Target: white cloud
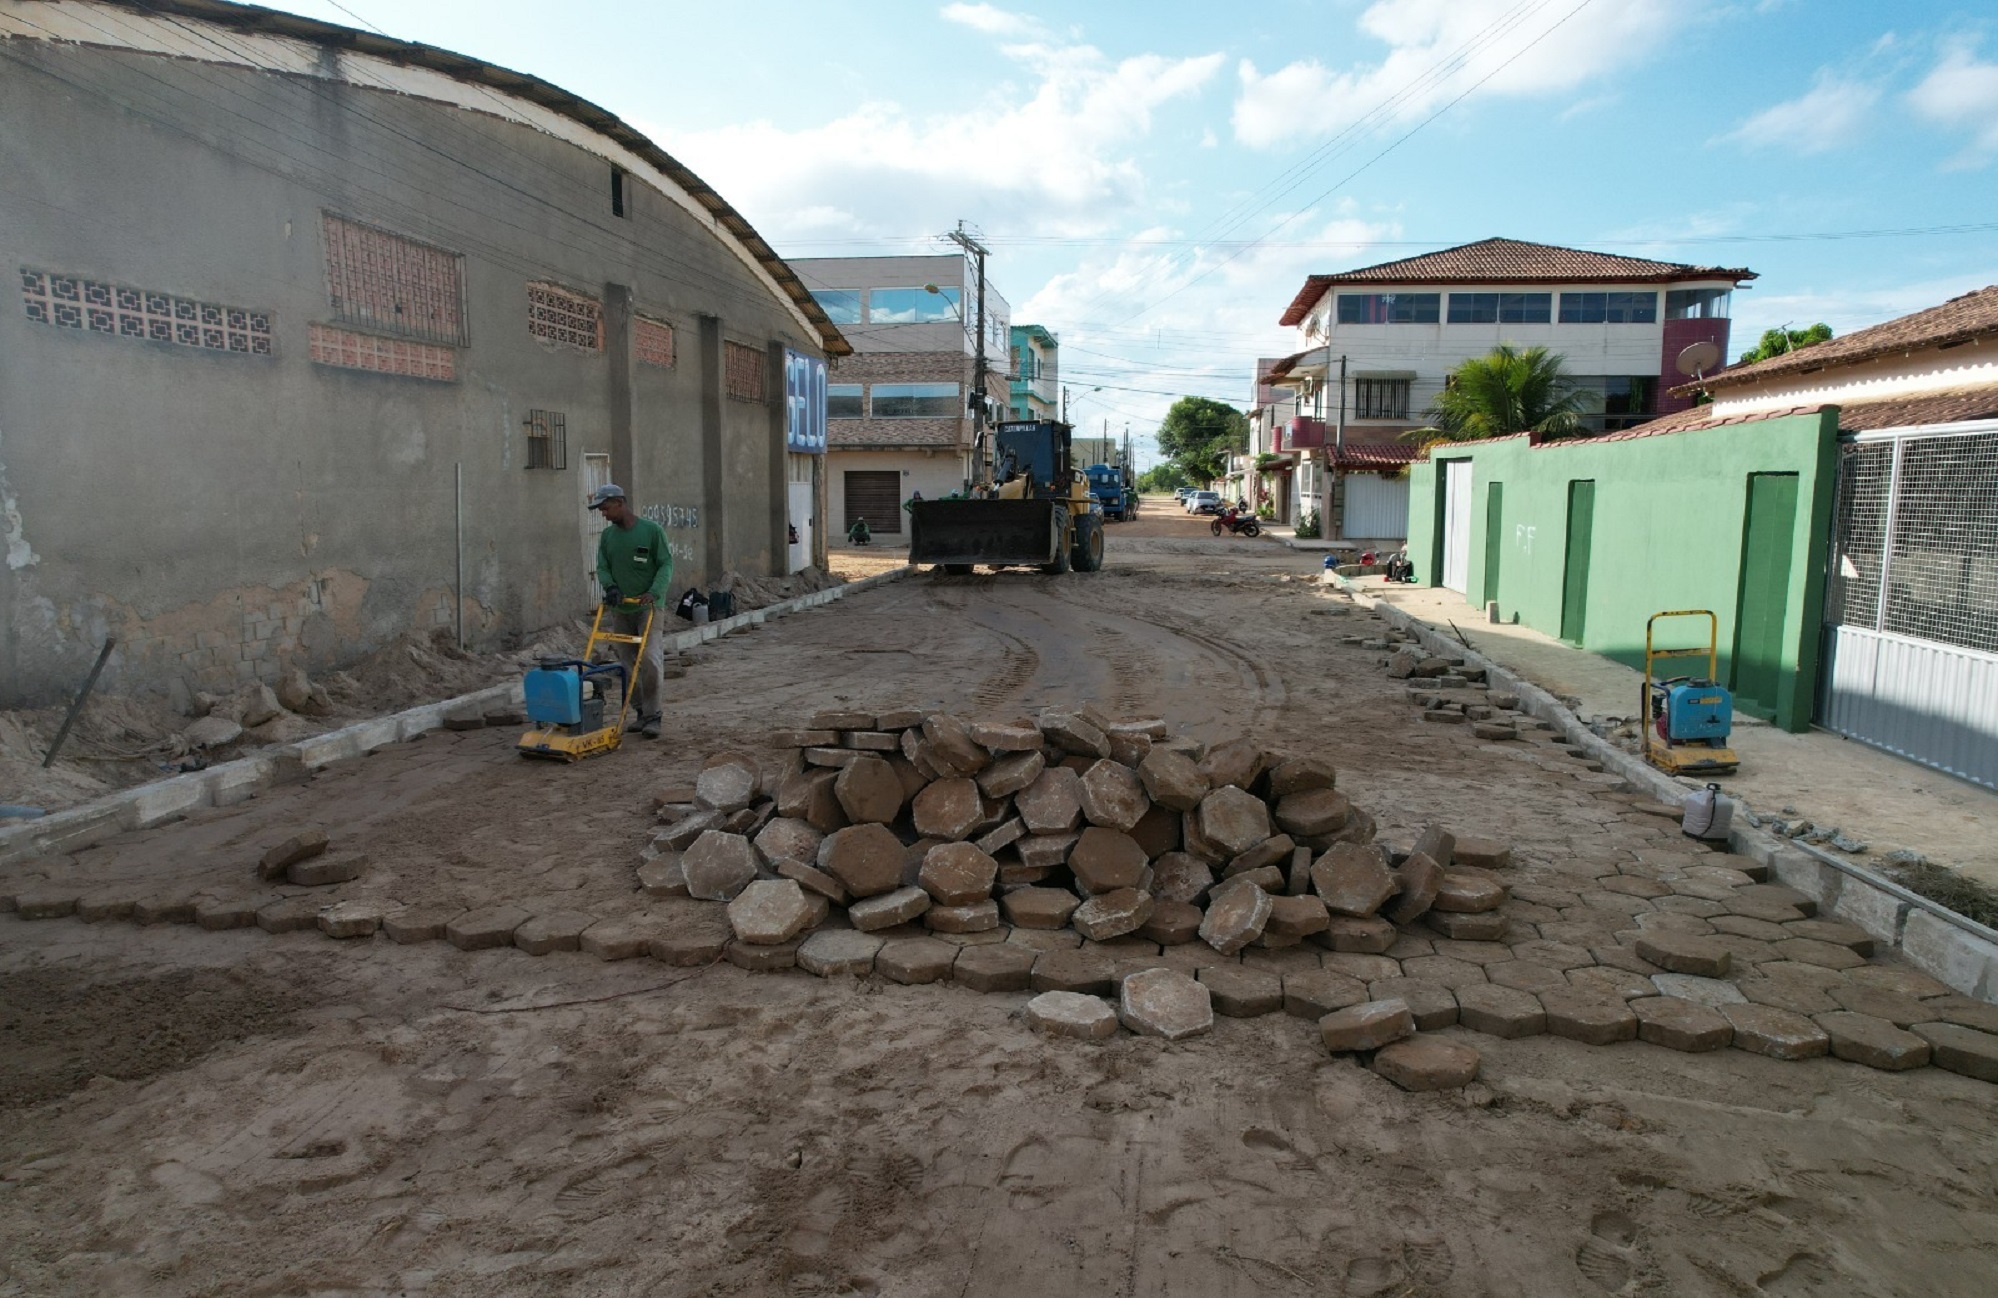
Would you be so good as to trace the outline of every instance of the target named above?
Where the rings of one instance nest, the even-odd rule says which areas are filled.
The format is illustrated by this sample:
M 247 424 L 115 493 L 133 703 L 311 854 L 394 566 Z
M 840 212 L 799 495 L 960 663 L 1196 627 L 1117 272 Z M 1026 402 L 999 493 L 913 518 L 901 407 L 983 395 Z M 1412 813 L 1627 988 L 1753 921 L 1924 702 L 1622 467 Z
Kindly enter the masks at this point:
M 1918 114 L 1941 126 L 1971 131 L 1973 143 L 1960 162 L 1966 165 L 1978 165 L 1998 155 L 1998 63 L 1978 61 L 1972 45 L 1965 41 L 1950 47 L 1936 67 L 1907 96 L 1909 104 Z
M 1315 59 L 1300 60 L 1266 74 L 1246 59 L 1239 64 L 1240 91 L 1232 114 L 1236 139 L 1251 147 L 1272 148 L 1296 139 L 1332 134 L 1378 112 L 1377 122 L 1405 121 L 1425 116 L 1489 76 L 1480 93 L 1521 97 L 1559 94 L 1608 75 L 1669 47 L 1666 38 L 1706 11 L 1706 0 L 1626 0 L 1579 9 L 1563 0 L 1524 9 L 1513 0 L 1378 0 L 1359 16 L 1359 30 L 1389 47 L 1381 61 L 1338 71 Z
M 1751 148 L 1779 149 L 1808 155 L 1826 152 L 1854 143 L 1864 131 L 1880 98 L 1879 86 L 1865 81 L 1841 76 L 1822 68 L 1816 75 L 1812 88 L 1799 96 L 1764 109 L 1723 137 Z
M 1006 36 L 1018 36 L 1036 33 L 1041 29 L 1038 22 L 1030 17 L 1000 9 L 987 3 L 952 3 L 944 6 L 940 12 L 945 20 L 958 23 L 989 35 Z
M 759 121 L 688 134 L 659 131 L 654 137 L 721 190 L 771 239 L 788 243 L 830 233 L 937 228 L 971 212 L 990 225 L 1033 223 L 1047 234 L 1073 234 L 1107 229 L 1147 199 L 1145 176 L 1125 149 L 1149 133 L 1155 109 L 1205 86 L 1221 68 L 1220 54 L 1182 59 L 1146 53 L 1113 62 L 1090 45 L 1026 44 L 1003 48 L 1034 79 L 1028 87 L 1003 87 L 972 106 L 933 116 L 920 116 L 890 100 L 863 102 L 824 124 L 794 131 Z

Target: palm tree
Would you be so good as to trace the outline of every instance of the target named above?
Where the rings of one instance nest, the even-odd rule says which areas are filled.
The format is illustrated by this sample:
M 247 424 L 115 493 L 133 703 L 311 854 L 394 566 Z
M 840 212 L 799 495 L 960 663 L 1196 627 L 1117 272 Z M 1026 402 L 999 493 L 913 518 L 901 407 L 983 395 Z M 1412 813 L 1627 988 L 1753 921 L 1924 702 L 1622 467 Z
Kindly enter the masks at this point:
M 1564 370 L 1562 357 L 1538 345 L 1519 351 L 1504 343 L 1485 356 L 1464 360 L 1449 375 L 1444 388 L 1426 414 L 1431 426 L 1414 432 L 1424 441 L 1468 441 L 1532 431 L 1563 437 L 1583 430 L 1582 417 L 1590 409 L 1589 393 L 1578 388 Z

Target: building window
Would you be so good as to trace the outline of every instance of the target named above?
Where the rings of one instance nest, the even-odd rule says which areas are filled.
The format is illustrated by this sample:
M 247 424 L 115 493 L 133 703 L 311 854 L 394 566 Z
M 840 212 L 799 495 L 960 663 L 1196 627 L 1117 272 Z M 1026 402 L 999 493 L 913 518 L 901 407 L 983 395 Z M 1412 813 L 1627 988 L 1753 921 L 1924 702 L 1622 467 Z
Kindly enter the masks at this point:
M 924 287 L 911 288 L 876 288 L 869 291 L 868 319 L 871 323 L 886 324 L 930 323 L 960 319 L 959 301 L 961 292 L 955 288 L 942 288 L 933 293 Z
M 23 267 L 20 273 L 25 314 L 31 322 L 111 336 L 161 342 L 205 350 L 267 356 L 273 354 L 271 314 Z
M 1584 415 L 1584 424 L 1594 431 L 1613 431 L 1635 426 L 1653 419 L 1658 380 L 1656 376 L 1578 376 L 1573 379 L 1575 387 L 1593 398 L 1590 408 Z
M 566 449 L 566 423 L 564 413 L 544 410 L 530 410 L 525 421 L 527 440 L 527 470 L 541 469 L 562 470 L 567 468 Z
M 622 167 L 613 164 L 611 170 L 611 202 L 613 215 L 619 217 L 627 217 L 627 174 Z
M 329 366 L 445 382 L 456 381 L 455 349 L 432 344 L 360 333 L 314 322 L 309 329 L 309 354 L 312 361 Z
M 338 321 L 441 343 L 461 346 L 466 340 L 462 292 L 462 258 L 450 251 L 329 214 L 322 214 L 327 286 L 330 304 Z
M 1665 319 L 1729 318 L 1732 290 L 1722 288 L 1666 291 Z
M 734 400 L 750 402 L 763 402 L 767 400 L 765 377 L 765 353 L 760 349 L 733 342 L 724 342 L 725 388 L 727 397 Z
M 545 282 L 530 282 L 527 286 L 529 332 L 533 337 L 590 351 L 602 350 L 602 309 L 598 301 Z
M 1408 418 L 1411 381 L 1407 379 L 1370 379 L 1362 378 L 1355 381 L 1355 417 L 1359 419 L 1377 419 L 1404 420 Z
M 638 362 L 662 368 L 671 368 L 676 361 L 674 328 L 665 321 L 641 315 L 634 318 L 633 334 L 634 352 Z
M 1341 294 L 1337 296 L 1338 324 L 1362 324 L 1439 323 L 1442 296 L 1437 293 Z
M 1549 323 L 1551 319 L 1552 293 L 1451 293 L 1449 297 L 1448 322 L 1452 324 L 1479 323 Z
M 832 323 L 839 325 L 861 324 L 861 293 L 857 290 L 813 290 L 812 295 Z
M 1560 307 L 1560 323 L 1655 323 L 1657 318 L 1657 294 L 1653 292 L 1562 292 Z
M 960 384 L 950 383 L 878 384 L 872 386 L 871 412 L 874 418 L 955 417 L 964 409 Z
M 863 414 L 863 385 L 834 383 L 827 386 L 828 418 L 861 418 Z

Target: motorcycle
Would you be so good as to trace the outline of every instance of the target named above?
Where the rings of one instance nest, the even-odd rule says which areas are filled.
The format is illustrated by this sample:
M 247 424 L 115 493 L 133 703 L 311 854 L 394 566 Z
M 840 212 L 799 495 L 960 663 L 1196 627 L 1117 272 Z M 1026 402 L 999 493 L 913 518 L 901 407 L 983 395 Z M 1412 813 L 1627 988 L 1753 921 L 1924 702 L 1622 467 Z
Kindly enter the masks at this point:
M 1238 507 L 1230 507 L 1216 515 L 1211 522 L 1210 531 L 1216 537 L 1223 535 L 1224 529 L 1233 534 L 1255 537 L 1260 535 L 1260 524 L 1254 515 Z

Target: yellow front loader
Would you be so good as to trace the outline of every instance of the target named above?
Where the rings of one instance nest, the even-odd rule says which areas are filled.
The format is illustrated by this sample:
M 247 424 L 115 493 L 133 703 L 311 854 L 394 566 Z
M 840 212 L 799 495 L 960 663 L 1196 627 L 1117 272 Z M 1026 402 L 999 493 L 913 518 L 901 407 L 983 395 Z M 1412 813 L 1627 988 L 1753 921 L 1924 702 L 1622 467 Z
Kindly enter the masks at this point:
M 999 423 L 995 431 L 992 481 L 976 484 L 967 497 L 915 502 L 911 507 L 911 563 L 939 565 L 945 573 L 968 574 L 976 565 L 1037 567 L 1049 574 L 1098 571 L 1103 564 L 1104 518 L 1083 473 L 1070 463 L 1070 426 L 1052 420 Z

